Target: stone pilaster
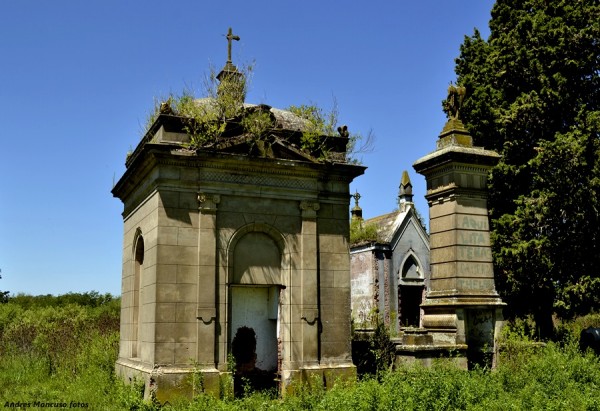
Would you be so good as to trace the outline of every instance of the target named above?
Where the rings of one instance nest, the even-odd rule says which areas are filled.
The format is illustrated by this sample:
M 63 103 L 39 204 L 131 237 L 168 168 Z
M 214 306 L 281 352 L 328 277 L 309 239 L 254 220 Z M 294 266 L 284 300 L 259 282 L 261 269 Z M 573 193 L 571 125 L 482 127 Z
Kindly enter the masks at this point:
M 197 312 L 196 316 L 198 320 L 197 337 L 197 361 L 201 368 L 215 369 L 217 353 L 215 351 L 217 312 L 216 296 L 218 292 L 216 279 L 218 274 L 216 264 L 217 212 L 217 208 L 221 197 L 217 194 L 198 193 L 199 226 L 198 247 L 199 255 L 197 301 Z
M 317 212 L 320 208 L 319 202 L 303 201 L 300 204 L 302 220 L 301 247 L 301 307 L 302 333 L 302 361 L 303 367 L 309 367 L 318 365 L 319 360 L 318 355 L 319 335 L 318 335 L 320 316 L 318 302 L 318 278 L 317 274 L 318 266 L 317 255 L 318 257 L 317 230 Z

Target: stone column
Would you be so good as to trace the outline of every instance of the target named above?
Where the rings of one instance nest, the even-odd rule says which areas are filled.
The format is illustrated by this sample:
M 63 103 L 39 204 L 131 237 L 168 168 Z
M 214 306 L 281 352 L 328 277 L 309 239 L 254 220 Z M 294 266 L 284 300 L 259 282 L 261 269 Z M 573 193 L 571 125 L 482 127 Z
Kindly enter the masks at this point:
M 497 163 L 500 157 L 496 152 L 473 146 L 472 138 L 459 120 L 455 118 L 449 120 L 441 134 L 435 151 L 416 161 L 413 166 L 417 172 L 425 176 L 427 183 L 427 198 L 430 208 L 430 226 L 431 274 L 430 287 L 423 305 L 423 326 L 433 335 L 434 343 L 462 346 L 466 345 L 469 361 L 480 361 L 474 357 L 482 356 L 483 346 L 492 350 L 502 318 L 501 311 L 503 304 L 495 289 L 487 208 L 487 177 L 491 168 Z
M 318 298 L 318 278 L 317 274 L 318 266 L 317 255 L 318 257 L 317 230 L 317 212 L 320 207 L 319 202 L 301 201 L 300 206 L 302 217 L 301 250 L 301 297 L 302 345 L 302 367 L 306 367 L 317 366 L 319 361 L 318 354 L 319 335 L 318 334 L 320 317 L 319 313 Z
M 221 197 L 217 194 L 198 193 L 199 209 L 199 228 L 198 245 L 199 261 L 198 265 L 197 316 L 198 321 L 197 336 L 197 362 L 201 368 L 216 371 L 217 356 L 216 349 L 216 336 L 217 310 L 216 303 L 217 283 L 216 279 L 218 274 L 216 264 L 217 206 Z

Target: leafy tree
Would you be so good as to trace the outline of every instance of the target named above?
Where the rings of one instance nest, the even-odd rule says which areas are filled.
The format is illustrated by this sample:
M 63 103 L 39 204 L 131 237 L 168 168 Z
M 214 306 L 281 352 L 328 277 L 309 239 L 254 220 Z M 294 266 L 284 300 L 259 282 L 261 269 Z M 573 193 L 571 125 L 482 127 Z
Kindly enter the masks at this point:
M 0 291 L 0 303 L 7 303 L 9 300 L 9 296 L 10 292 L 8 291 Z
M 472 134 L 476 144 L 500 151 L 503 160 L 492 170 L 489 201 L 492 224 L 493 251 L 498 287 L 513 315 L 533 314 L 541 337 L 548 337 L 552 332 L 551 315 L 555 312 L 563 316 L 582 314 L 600 307 L 600 8 L 599 0 L 498 0 L 492 10 L 489 39 L 483 39 L 478 31 L 464 40 L 456 64 L 457 82 L 466 87 L 469 93 L 460 114 Z
M 4 303 L 8 302 L 9 298 L 9 291 L 0 291 L 0 303 Z M 2 278 L 1 274 L 0 276 L 0 280 Z M 0 271 L 1 273 L 1 268 Z
M 50 294 L 42 295 L 30 295 L 22 293 L 12 296 L 10 300 L 13 304 L 21 306 L 25 309 L 29 309 L 47 307 L 58 307 L 70 305 L 78 305 L 84 307 L 89 307 L 93 308 L 111 305 L 114 301 L 118 302 L 119 298 L 113 297 L 110 293 L 102 294 L 96 291 L 90 291 L 92 292 L 78 293 L 71 292 L 56 296 Z

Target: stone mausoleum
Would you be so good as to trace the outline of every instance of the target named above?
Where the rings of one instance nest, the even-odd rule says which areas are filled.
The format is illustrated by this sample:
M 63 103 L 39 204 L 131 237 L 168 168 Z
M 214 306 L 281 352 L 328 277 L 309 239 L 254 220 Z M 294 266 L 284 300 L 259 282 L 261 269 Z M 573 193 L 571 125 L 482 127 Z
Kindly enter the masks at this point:
M 164 104 L 154 122 L 126 162 L 126 171 L 111 192 L 124 203 L 121 335 L 117 372 L 127 379 L 141 378 L 159 401 L 200 389 L 219 395 L 243 377 L 256 388 L 279 386 L 283 391 L 313 374 L 328 384 L 337 378 L 357 374 L 351 358 L 349 223 L 347 215 L 350 200 L 349 183 L 366 169 L 346 162 L 347 130 L 341 127 L 336 136 L 318 136 L 312 146 L 303 143 L 308 127 L 307 119 L 264 105 L 250 105 L 240 100 L 235 116 L 224 120 L 221 134 L 210 142 L 194 146 L 189 132 L 191 121 Z M 244 80 L 229 58 L 219 77 L 221 82 Z M 242 120 L 258 113 L 269 127 L 247 128 Z M 208 110 L 219 110 L 210 98 L 193 103 Z M 199 371 L 202 375 L 200 388 L 191 375 Z M 228 41 L 238 39 L 229 32 Z
M 351 308 L 355 329 L 368 332 L 374 325 L 374 316 L 379 316 L 392 334 L 397 335 L 405 327 L 421 327 L 421 305 L 425 297 L 429 275 L 429 237 L 420 216 L 417 211 L 413 202 L 412 184 L 408 172 L 404 171 L 400 182 L 397 209 L 390 213 L 363 220 L 361 208 L 358 203 L 360 195 L 355 194 L 356 203 L 351 211 L 353 221 L 358 220 L 364 227 L 373 226 L 376 230 L 376 238 L 363 240 L 351 245 L 350 251 L 351 259 Z

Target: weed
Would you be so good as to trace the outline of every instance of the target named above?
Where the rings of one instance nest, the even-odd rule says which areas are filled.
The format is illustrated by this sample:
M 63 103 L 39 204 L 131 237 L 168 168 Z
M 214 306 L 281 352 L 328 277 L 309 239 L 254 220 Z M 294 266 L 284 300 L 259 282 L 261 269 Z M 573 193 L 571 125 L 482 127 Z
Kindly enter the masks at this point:
M 393 364 L 395 357 L 395 347 L 390 338 L 390 330 L 385 324 L 378 310 L 376 308 L 370 313 L 368 322 L 372 329 L 372 331 L 365 335 L 361 335 L 361 338 L 353 338 L 353 362 L 356 364 L 359 375 L 364 376 L 375 376 L 380 377 L 390 370 Z

